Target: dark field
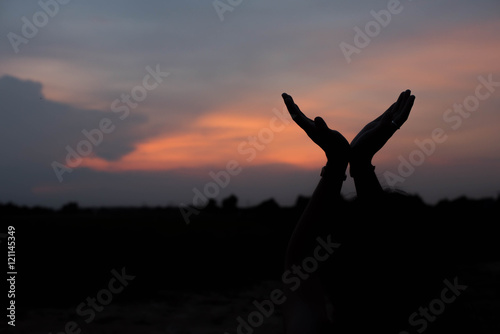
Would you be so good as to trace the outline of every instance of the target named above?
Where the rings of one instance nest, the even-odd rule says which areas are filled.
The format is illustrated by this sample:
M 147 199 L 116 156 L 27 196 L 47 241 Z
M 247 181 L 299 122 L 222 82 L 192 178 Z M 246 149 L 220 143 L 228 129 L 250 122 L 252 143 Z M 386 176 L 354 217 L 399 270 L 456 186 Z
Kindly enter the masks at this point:
M 7 326 L 5 332 L 26 333 L 227 333 L 238 333 L 238 317 L 245 319 L 257 309 L 254 303 L 269 299 L 272 291 L 282 287 L 283 262 L 288 239 L 307 202 L 307 198 L 299 198 L 295 207 L 279 207 L 272 199 L 252 208 L 236 208 L 236 202 L 226 201 L 223 208 L 213 202 L 191 218 L 190 224 L 186 224 L 178 208 L 80 208 L 75 204 L 69 204 L 58 210 L 19 207 L 8 204 L 1 205 L 1 233 L 7 233 L 7 226 L 15 226 L 15 251 L 17 275 L 15 285 L 16 327 Z M 471 200 L 466 198 L 441 202 L 435 206 L 424 205 L 417 197 L 410 197 L 404 207 L 397 206 L 406 219 L 400 223 L 427 229 L 425 233 L 438 233 L 443 240 L 443 247 L 453 252 L 460 278 L 469 287 L 460 298 L 484 333 L 500 333 L 500 250 L 496 226 L 499 222 L 500 199 Z M 240 329 L 241 333 L 283 333 L 281 307 L 277 306 L 255 327 Z M 338 225 L 361 224 L 342 215 Z M 2 253 L 7 254 L 6 239 L 2 239 Z M 5 315 L 8 301 L 4 296 L 2 308 Z M 2 296 L 7 294 L 8 286 L 3 284 Z

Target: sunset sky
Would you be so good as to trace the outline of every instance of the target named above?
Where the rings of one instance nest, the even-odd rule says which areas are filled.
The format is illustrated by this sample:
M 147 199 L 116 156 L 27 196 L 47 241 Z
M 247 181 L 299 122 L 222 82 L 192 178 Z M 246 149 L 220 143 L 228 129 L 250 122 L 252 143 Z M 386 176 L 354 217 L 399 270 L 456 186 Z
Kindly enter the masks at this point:
M 386 110 L 403 90 L 411 89 L 417 100 L 407 122 L 375 157 L 376 172 L 383 185 L 421 195 L 428 204 L 465 195 L 476 198 L 500 195 L 500 4 L 499 0 L 385 1 L 280 0 L 160 1 L 5 0 L 0 2 L 0 128 L 1 144 L 0 202 L 57 207 L 74 200 L 83 206 L 192 204 L 198 194 L 220 200 L 232 194 L 239 196 L 241 206 L 253 205 L 272 197 L 285 206 L 293 204 L 298 195 L 310 196 L 319 179 L 319 173 L 326 160 L 324 153 L 292 122 L 280 95 L 286 91 L 309 117 L 322 116 L 330 127 L 341 132 L 350 142 L 363 126 Z M 356 195 L 350 177 L 342 190 L 347 197 Z

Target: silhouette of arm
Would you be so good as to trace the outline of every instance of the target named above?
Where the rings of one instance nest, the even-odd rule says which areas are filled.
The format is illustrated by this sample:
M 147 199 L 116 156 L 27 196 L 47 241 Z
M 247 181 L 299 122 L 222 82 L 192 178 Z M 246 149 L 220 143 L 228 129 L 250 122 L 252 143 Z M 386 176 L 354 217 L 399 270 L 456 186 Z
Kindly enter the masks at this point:
M 331 324 L 327 316 L 324 291 L 320 281 L 318 272 L 307 273 L 303 270 L 299 273 L 297 269 L 307 257 L 312 257 L 319 237 L 325 239 L 326 226 L 330 224 L 335 215 L 335 205 L 340 198 L 340 192 L 348 163 L 349 145 L 347 141 L 339 132 L 329 129 L 322 117 L 316 117 L 314 121 L 306 117 L 288 94 L 282 94 L 284 101 L 293 119 L 317 145 L 323 149 L 327 157 L 327 164 L 323 170 L 321 178 L 306 208 L 296 226 L 290 239 L 286 254 L 285 265 L 285 272 L 293 272 L 293 277 L 297 279 L 293 284 L 285 285 L 285 293 L 287 300 L 284 306 L 285 329 L 287 334 L 320 333 L 331 333 Z
M 350 174 L 354 179 L 357 194 L 360 199 L 369 198 L 381 194 L 383 190 L 374 171 L 372 160 L 374 156 L 387 142 L 392 136 L 404 123 L 407 119 L 414 103 L 415 97 L 409 89 L 400 94 L 398 100 L 387 109 L 384 113 L 364 127 L 351 142 L 350 163 Z

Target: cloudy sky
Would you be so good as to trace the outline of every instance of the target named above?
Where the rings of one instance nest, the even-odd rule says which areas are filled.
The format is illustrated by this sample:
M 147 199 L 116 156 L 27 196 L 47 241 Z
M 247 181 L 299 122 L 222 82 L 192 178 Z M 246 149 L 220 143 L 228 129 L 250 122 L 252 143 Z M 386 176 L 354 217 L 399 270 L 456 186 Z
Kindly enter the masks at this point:
M 289 93 L 309 117 L 322 116 L 332 128 L 339 130 L 350 141 L 363 126 L 387 109 L 404 89 L 411 89 L 417 100 L 408 121 L 375 158 L 376 172 L 384 185 L 421 195 L 429 204 L 443 198 L 496 196 L 500 191 L 500 2 L 496 0 L 388 1 L 276 0 L 165 1 L 1 0 L 0 5 L 0 145 L 3 157 L 0 162 L 0 202 L 58 207 L 71 200 L 86 206 L 109 205 L 168 205 L 191 204 L 209 196 L 219 200 L 236 193 L 242 205 L 252 205 L 272 197 L 284 205 L 292 204 L 299 194 L 311 195 L 326 157 L 288 117 L 280 93 Z M 346 181 L 343 192 L 347 196 L 355 195 L 352 180 Z

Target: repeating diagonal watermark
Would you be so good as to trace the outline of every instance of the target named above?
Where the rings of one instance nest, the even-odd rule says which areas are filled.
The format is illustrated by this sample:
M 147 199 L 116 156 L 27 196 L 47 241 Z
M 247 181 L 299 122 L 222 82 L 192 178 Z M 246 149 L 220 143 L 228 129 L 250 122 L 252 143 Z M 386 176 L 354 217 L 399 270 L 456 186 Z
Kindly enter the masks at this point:
M 352 63 L 352 56 L 355 54 L 360 54 L 362 50 L 369 46 L 373 39 L 380 35 L 380 34 L 391 22 L 394 15 L 398 15 L 403 11 L 404 7 L 399 0 L 389 0 L 386 9 L 378 10 L 380 11 L 371 10 L 370 15 L 374 18 L 365 24 L 363 29 L 357 26 L 354 27 L 355 34 L 353 40 L 353 45 L 342 41 L 339 46 L 348 64 Z
M 83 318 L 83 320 L 87 325 L 94 320 L 97 312 L 102 312 L 106 306 L 110 304 L 113 300 L 115 295 L 120 294 L 128 286 L 131 281 L 135 279 L 135 276 L 126 273 L 125 267 L 123 267 L 120 272 L 114 269 L 110 270 L 113 276 L 108 282 L 107 287 L 98 291 L 95 297 L 87 297 L 86 300 L 78 305 L 75 310 L 76 314 Z M 68 321 L 64 327 L 64 331 L 58 332 L 55 334 L 69 334 L 67 333 L 80 334 L 82 331 L 81 326 L 75 321 Z M 48 333 L 52 334 L 52 332 Z
M 402 183 L 415 172 L 417 167 L 423 165 L 427 158 L 435 153 L 438 145 L 446 142 L 449 137 L 446 130 L 440 127 L 437 127 L 431 131 L 430 136 L 422 140 L 416 139 L 414 142 L 417 147 L 409 153 L 407 157 L 400 155 L 398 159 L 400 163 L 397 168 L 397 172 L 387 171 L 383 173 L 386 183 L 391 187 L 399 183 Z M 500 82 L 493 80 L 493 74 L 489 74 L 487 77 L 483 76 L 478 76 L 479 83 L 476 87 L 473 94 L 467 95 L 461 103 L 455 103 L 452 108 L 445 110 L 442 117 L 444 122 L 454 131 L 458 130 L 462 126 L 464 119 L 468 119 L 474 112 L 478 111 L 482 101 L 484 101 L 491 97 L 498 87 L 500 87 Z
M 293 292 L 297 291 L 303 282 L 307 280 L 311 275 L 318 270 L 320 263 L 324 262 L 329 259 L 332 254 L 342 245 L 339 243 L 332 242 L 330 234 L 324 240 L 321 236 L 316 238 L 317 244 L 312 253 L 311 256 L 304 258 L 300 264 L 295 264 L 283 272 L 281 279 L 286 288 Z M 266 320 L 274 314 L 276 307 L 286 302 L 287 297 L 282 289 L 277 288 L 272 291 L 267 299 L 261 301 L 255 300 L 251 304 L 256 308 L 245 317 L 239 315 L 236 319 L 237 325 L 236 334 L 252 334 L 255 329 L 263 325 Z M 227 331 L 225 334 L 229 334 Z
M 446 287 L 442 289 L 439 297 L 432 300 L 427 307 L 419 307 L 418 312 L 415 312 L 410 315 L 408 321 L 411 329 L 399 332 L 399 334 L 409 334 L 412 332 L 422 333 L 428 328 L 429 324 L 435 321 L 439 315 L 441 315 L 445 310 L 447 305 L 452 303 L 467 289 L 467 285 L 459 284 L 458 277 L 455 277 L 452 284 L 447 278 L 443 282 Z
M 223 22 L 225 18 L 224 17 L 225 13 L 228 12 L 233 12 L 235 8 L 239 6 L 244 1 L 242 0 L 213 0 L 212 4 L 221 22 Z
M 39 0 L 38 4 L 41 10 L 37 11 L 31 16 L 31 20 L 25 16 L 21 17 L 22 24 L 20 30 L 20 35 L 10 31 L 7 36 L 13 50 L 16 54 L 20 52 L 20 46 L 27 43 L 38 35 L 40 29 L 44 28 L 49 22 L 52 19 L 60 12 L 60 5 L 65 5 L 72 1 L 70 0 Z
M 65 159 L 65 163 L 61 163 L 57 161 L 52 161 L 51 166 L 59 182 L 63 182 L 63 175 L 71 172 L 82 163 L 84 157 L 89 156 L 95 148 L 102 144 L 105 136 L 115 132 L 116 126 L 111 119 L 107 117 L 103 117 L 98 123 L 97 127 L 91 130 L 83 129 L 81 132 L 85 139 L 80 140 L 73 149 L 69 144 L 65 148 L 67 153 Z M 140 102 L 142 102 L 148 97 L 148 92 L 157 88 L 170 73 L 161 71 L 159 63 L 154 69 L 149 66 L 145 68 L 147 73 L 143 78 L 141 84 L 133 87 L 129 93 L 123 93 L 111 103 L 110 108 L 112 112 L 119 115 L 119 119 L 123 121 L 129 116 L 131 109 L 137 108 Z
M 230 183 L 232 178 L 240 174 L 243 171 L 242 162 L 233 159 L 228 161 L 223 169 L 216 172 L 210 171 L 208 174 L 211 180 L 206 183 L 200 189 L 196 187 L 192 189 L 194 195 L 190 207 L 184 203 L 180 203 L 179 208 L 186 224 L 190 224 L 190 216 L 197 215 L 207 206 L 209 200 L 217 197 L 222 189 L 226 188 Z M 238 154 L 246 157 L 244 161 L 251 162 L 256 158 L 259 152 L 263 151 L 275 138 L 275 134 L 283 131 L 288 124 L 290 124 L 289 115 L 284 108 L 281 112 L 276 108 L 272 111 L 274 115 L 270 120 L 267 127 L 260 129 L 256 136 L 250 136 L 239 144 L 237 148 Z

